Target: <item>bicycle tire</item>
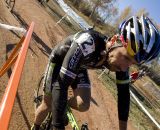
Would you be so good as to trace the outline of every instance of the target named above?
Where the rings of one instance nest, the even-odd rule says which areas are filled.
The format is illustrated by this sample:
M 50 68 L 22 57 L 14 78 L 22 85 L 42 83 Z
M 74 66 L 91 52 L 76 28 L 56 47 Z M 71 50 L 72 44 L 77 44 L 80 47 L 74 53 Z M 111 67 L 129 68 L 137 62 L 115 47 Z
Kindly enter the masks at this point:
M 41 104 L 43 96 L 43 86 L 42 88 L 43 81 L 42 83 L 44 76 L 45 75 L 42 75 L 39 81 L 36 89 L 35 92 L 34 102 L 36 103 L 36 108 Z
M 36 91 L 35 98 L 34 100 L 36 104 L 36 108 L 41 104 L 43 96 L 43 83 L 44 75 L 42 75 L 38 83 Z M 50 111 L 47 116 L 43 122 L 42 123 L 40 127 L 40 130 L 50 130 L 50 128 L 52 120 L 52 114 Z
M 42 87 L 43 83 L 44 75 L 42 75 L 38 83 L 37 91 L 36 95 L 37 97 L 41 95 L 43 95 L 43 85 Z

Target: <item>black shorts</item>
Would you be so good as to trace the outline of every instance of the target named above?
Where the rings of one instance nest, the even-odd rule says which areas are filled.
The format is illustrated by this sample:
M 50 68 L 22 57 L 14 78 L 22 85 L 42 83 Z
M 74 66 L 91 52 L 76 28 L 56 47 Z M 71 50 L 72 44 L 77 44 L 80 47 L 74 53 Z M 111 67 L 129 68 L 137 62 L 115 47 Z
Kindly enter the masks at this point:
M 56 85 L 58 75 L 59 75 L 61 67 L 61 65 L 59 64 L 54 63 L 50 61 L 48 65 L 47 64 L 47 69 L 46 69 L 44 78 L 43 82 L 44 92 L 45 94 L 50 95 L 52 94 L 52 89 L 54 86 L 55 83 Z M 90 81 L 88 75 L 87 69 L 81 68 L 80 68 L 77 75 L 75 79 L 72 83 L 71 85 L 72 89 L 77 89 L 75 88 L 83 87 L 90 88 Z

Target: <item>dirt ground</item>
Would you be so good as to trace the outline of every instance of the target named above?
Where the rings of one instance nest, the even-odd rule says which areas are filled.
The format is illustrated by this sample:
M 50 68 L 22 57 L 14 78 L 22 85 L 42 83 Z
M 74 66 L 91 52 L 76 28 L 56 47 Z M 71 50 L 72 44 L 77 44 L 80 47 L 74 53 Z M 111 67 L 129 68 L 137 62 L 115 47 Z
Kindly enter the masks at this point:
M 48 14 L 48 12 L 35 0 L 16 0 L 15 5 L 14 12 L 12 15 L 7 8 L 5 2 L 1 0 L 0 3 L 0 22 L 3 23 L 27 28 L 33 20 L 35 23 L 34 34 L 33 34 L 29 49 L 27 55 L 25 64 L 22 75 L 17 94 L 15 102 L 12 113 L 12 116 L 9 125 L 9 130 L 29 130 L 33 123 L 34 117 L 34 105 L 33 101 L 34 97 L 34 91 L 38 83 L 38 81 L 43 73 L 47 63 L 49 53 L 50 54 L 51 50 L 56 44 L 57 42 L 62 40 L 66 36 L 70 34 L 70 32 L 66 32 L 63 28 L 59 26 L 55 26 L 57 19 Z M 106 88 L 105 88 L 97 77 L 96 73 L 93 70 L 89 72 L 92 83 L 92 91 L 91 106 L 89 111 L 81 113 L 74 110 L 72 110 L 79 124 L 87 122 L 90 130 L 118 130 L 117 104 L 114 98 Z M 0 30 L 0 67 L 4 63 L 7 57 L 15 45 L 20 39 L 21 34 L 16 35 L 15 33 L 1 29 Z M 12 70 L 9 70 L 4 76 L 0 78 L 0 97 L 1 99 L 7 85 L 8 80 Z M 129 120 L 129 130 L 135 130 L 135 129 Z M 68 125 L 67 130 L 72 130 Z

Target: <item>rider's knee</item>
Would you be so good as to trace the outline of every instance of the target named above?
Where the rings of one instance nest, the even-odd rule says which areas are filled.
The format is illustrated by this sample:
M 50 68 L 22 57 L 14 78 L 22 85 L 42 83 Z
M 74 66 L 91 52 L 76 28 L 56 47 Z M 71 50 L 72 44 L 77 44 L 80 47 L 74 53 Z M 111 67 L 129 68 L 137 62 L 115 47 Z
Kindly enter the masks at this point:
M 51 103 L 52 105 L 51 101 L 51 97 L 49 96 L 44 96 L 43 101 L 42 99 L 42 104 L 41 104 L 43 108 L 44 109 L 48 109 L 46 110 L 51 111 Z
M 47 103 L 42 103 L 41 105 L 42 109 L 45 109 L 47 111 L 51 111 L 51 105 L 45 104 Z
M 88 110 L 89 110 L 90 104 L 91 103 L 81 103 L 79 106 L 79 110 L 80 112 L 84 112 Z
M 84 112 L 88 110 L 90 107 L 90 102 L 83 102 L 82 100 L 80 101 L 79 101 L 77 105 L 78 105 L 78 109 L 80 112 Z

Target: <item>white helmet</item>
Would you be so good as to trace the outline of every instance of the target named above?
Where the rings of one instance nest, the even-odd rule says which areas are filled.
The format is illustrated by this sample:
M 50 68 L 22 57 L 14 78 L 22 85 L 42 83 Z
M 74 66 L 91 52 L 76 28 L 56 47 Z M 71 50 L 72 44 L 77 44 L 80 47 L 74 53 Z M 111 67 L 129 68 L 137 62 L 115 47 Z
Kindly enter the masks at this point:
M 158 31 L 154 25 L 148 17 L 141 16 L 141 18 L 135 17 L 137 16 L 132 16 L 127 20 L 123 22 L 122 23 L 119 28 L 120 34 L 122 38 L 127 44 L 126 46 L 125 46 L 128 52 L 131 56 L 134 56 L 135 60 L 139 63 L 143 63 L 149 61 L 158 56 L 158 55 L 160 51 L 160 35 Z

